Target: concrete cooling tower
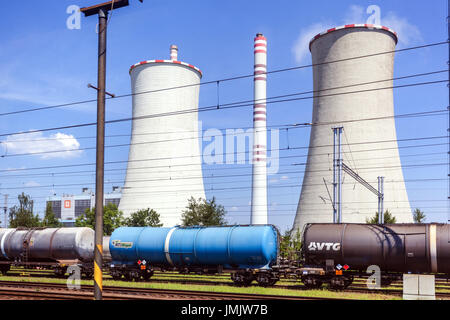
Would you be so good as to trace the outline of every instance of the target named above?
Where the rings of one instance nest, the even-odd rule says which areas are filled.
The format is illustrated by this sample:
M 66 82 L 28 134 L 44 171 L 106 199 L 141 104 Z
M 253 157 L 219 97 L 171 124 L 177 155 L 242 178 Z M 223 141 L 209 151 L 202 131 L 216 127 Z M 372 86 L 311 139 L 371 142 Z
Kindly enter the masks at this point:
M 202 175 L 200 145 L 198 134 L 198 115 L 199 85 L 202 74 L 200 70 L 192 65 L 177 60 L 178 50 L 176 46 L 171 46 L 171 60 L 155 60 L 143 61 L 130 67 L 131 84 L 133 96 L 132 100 L 133 112 L 131 143 L 125 182 L 119 207 L 126 217 L 132 213 L 141 209 L 151 208 L 159 213 L 161 222 L 166 226 L 173 226 L 181 223 L 181 216 L 187 205 L 189 197 L 200 198 L 205 198 Z
M 294 228 L 301 232 L 306 223 L 325 223 L 333 222 L 333 127 L 343 127 L 341 138 L 342 156 L 343 162 L 377 190 L 377 177 L 384 176 L 384 210 L 389 210 L 396 218 L 398 223 L 412 222 L 412 215 L 404 182 L 398 149 L 395 125 L 392 89 L 380 89 L 392 86 L 394 55 L 393 51 L 397 42 L 397 34 L 389 28 L 379 26 L 354 24 L 331 29 L 314 37 L 310 42 L 313 66 L 313 84 L 314 92 L 312 123 L 308 155 L 301 193 L 294 222 Z M 367 218 L 373 217 L 378 210 L 378 197 L 347 174 L 343 172 L 342 181 L 342 223 L 365 223 Z M 350 58 L 366 55 L 367 57 L 355 59 Z M 392 52 L 385 54 L 372 55 L 380 52 Z M 362 91 L 358 93 L 348 92 Z

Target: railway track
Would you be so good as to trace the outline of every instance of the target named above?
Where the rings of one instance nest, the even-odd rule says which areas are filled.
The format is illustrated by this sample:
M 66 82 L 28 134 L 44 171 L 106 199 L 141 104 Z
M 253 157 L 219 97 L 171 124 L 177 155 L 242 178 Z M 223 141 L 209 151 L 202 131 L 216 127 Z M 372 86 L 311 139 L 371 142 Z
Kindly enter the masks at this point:
M 202 275 L 196 276 L 188 275 L 177 273 L 155 272 L 155 275 L 148 281 L 152 283 L 169 283 L 193 285 L 210 285 L 215 286 L 219 285 L 228 286 L 236 286 L 230 279 L 230 275 L 200 276 Z M 63 277 L 57 276 L 51 272 L 47 272 L 40 270 L 31 270 L 25 271 L 13 270 L 8 272 L 8 276 L 19 276 L 40 277 L 60 279 Z M 277 284 L 273 286 L 274 288 L 287 289 L 303 289 L 304 287 L 300 280 L 283 278 L 279 281 L 286 284 Z M 450 290 L 450 282 L 446 279 L 436 279 L 436 289 L 446 289 Z M 365 283 L 367 279 L 363 278 L 355 278 L 355 280 L 351 286 L 351 288 L 367 288 Z M 395 281 L 387 288 L 395 288 L 402 289 L 402 281 Z M 250 286 L 257 287 L 260 285 L 254 283 Z M 109 280 L 107 276 L 104 280 Z
M 205 277 L 199 276 L 198 279 L 186 279 L 186 275 L 176 273 L 172 274 L 160 273 L 155 273 L 154 277 L 158 277 L 160 279 L 151 278 L 150 283 L 167 283 L 191 285 L 216 286 L 235 286 L 233 282 L 232 282 L 222 275 L 215 277 L 221 280 L 220 281 L 210 280 L 201 280 L 204 279 L 211 279 L 211 277 Z M 350 292 L 366 294 L 381 294 L 401 296 L 402 294 L 402 283 L 400 280 L 393 283 L 388 287 L 384 287 L 380 289 L 369 289 L 365 284 L 366 279 L 362 278 L 357 278 L 353 284 L 349 288 L 345 289 L 346 292 Z M 272 288 L 292 290 L 308 290 L 302 283 L 297 280 L 284 279 L 283 282 L 290 282 L 293 284 L 279 284 L 272 286 Z M 436 279 L 436 289 L 438 290 L 443 289 L 450 290 L 450 283 L 445 279 Z M 450 299 L 450 293 L 436 291 L 436 297 L 440 299 Z M 41 277 L 43 276 L 36 271 L 31 271 L 29 275 L 32 277 Z M 56 276 L 50 273 L 46 275 L 46 277 L 57 278 Z M 127 291 L 142 290 L 137 288 L 129 288 Z M 119 290 L 124 287 L 104 287 L 107 288 L 115 288 Z M 252 284 L 251 287 L 258 287 L 258 284 Z M 15 272 L 10 272 L 12 276 Z
M 103 298 L 106 300 L 330 300 L 331 298 L 289 296 L 236 293 L 195 291 L 191 290 L 175 290 L 140 288 L 135 288 L 112 286 L 103 286 Z M 53 283 L 23 282 L 11 281 L 0 281 L 0 299 L 15 299 L 52 300 L 66 300 L 93 299 L 93 285 L 82 285 L 79 290 L 69 290 L 65 284 Z M 336 300 L 344 300 L 342 299 L 333 299 Z

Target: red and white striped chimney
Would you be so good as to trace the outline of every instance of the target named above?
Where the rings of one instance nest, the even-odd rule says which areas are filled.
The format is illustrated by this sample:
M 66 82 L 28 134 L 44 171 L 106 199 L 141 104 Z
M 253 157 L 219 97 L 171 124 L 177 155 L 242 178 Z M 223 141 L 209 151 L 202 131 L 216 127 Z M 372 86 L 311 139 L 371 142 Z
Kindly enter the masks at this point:
M 252 179 L 251 224 L 268 224 L 267 209 L 267 148 L 266 107 L 267 53 L 267 40 L 262 34 L 258 33 L 254 39 L 254 103 L 253 122 L 254 126 L 253 139 L 253 172 Z
M 170 59 L 173 60 L 177 61 L 178 57 L 177 58 L 178 52 L 178 47 L 175 45 L 171 45 L 170 50 Z

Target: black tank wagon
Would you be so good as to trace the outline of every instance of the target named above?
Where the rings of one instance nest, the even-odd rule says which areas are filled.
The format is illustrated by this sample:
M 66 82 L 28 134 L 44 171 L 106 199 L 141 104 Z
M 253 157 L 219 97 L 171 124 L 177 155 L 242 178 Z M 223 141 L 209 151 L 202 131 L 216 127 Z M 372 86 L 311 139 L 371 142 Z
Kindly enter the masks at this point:
M 303 237 L 302 255 L 304 260 L 304 267 L 302 279 L 305 284 L 311 287 L 320 287 L 323 282 L 329 282 L 335 287 L 347 287 L 351 282 L 355 273 L 366 273 L 368 266 L 376 266 L 380 269 L 384 282 L 388 282 L 401 273 L 433 273 L 450 274 L 450 230 L 448 224 L 398 224 L 384 225 L 362 224 L 309 224 L 304 228 Z

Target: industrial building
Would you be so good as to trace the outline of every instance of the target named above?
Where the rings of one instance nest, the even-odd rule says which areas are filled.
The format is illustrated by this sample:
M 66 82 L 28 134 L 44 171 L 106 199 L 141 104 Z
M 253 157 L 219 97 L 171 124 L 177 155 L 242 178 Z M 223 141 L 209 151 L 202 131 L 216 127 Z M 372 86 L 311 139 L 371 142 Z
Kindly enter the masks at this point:
M 170 60 L 150 60 L 139 62 L 130 68 L 132 95 L 132 124 L 131 141 L 128 159 L 126 177 L 119 209 L 123 212 L 125 217 L 138 210 L 148 208 L 154 209 L 160 216 L 160 221 L 165 226 L 172 226 L 180 224 L 182 213 L 188 203 L 188 199 L 192 197 L 196 199 L 205 197 L 201 164 L 201 159 L 197 110 L 198 106 L 200 81 L 203 73 L 193 65 L 178 60 L 178 48 L 173 44 L 170 49 Z
M 386 27 L 363 24 L 354 24 L 330 29 L 314 37 L 309 44 L 312 57 L 314 100 L 308 155 L 301 192 L 293 228 L 301 232 L 306 223 L 324 223 L 333 222 L 333 191 L 335 186 L 341 182 L 341 199 L 337 202 L 342 211 L 341 219 L 335 222 L 365 223 L 367 218 L 372 218 L 377 211 L 377 196 L 344 172 L 339 181 L 333 181 L 333 174 L 336 164 L 333 159 L 333 128 L 342 128 L 341 140 L 342 162 L 370 184 L 376 188 L 378 177 L 384 177 L 384 210 L 389 210 L 399 223 L 412 222 L 412 214 L 405 186 L 398 149 L 395 125 L 392 84 L 394 61 L 394 52 L 398 38 L 394 31 Z
M 52 209 L 56 217 L 66 227 L 71 227 L 75 226 L 75 220 L 81 215 L 85 213 L 86 209 L 92 209 L 95 205 L 95 195 L 89 188 L 83 188 L 81 194 L 77 195 L 72 195 L 64 194 L 61 196 L 52 196 L 47 199 L 47 203 L 51 203 Z M 111 203 L 119 206 L 121 198 L 121 188 L 114 186 L 111 193 L 104 193 L 104 204 L 105 206 Z

